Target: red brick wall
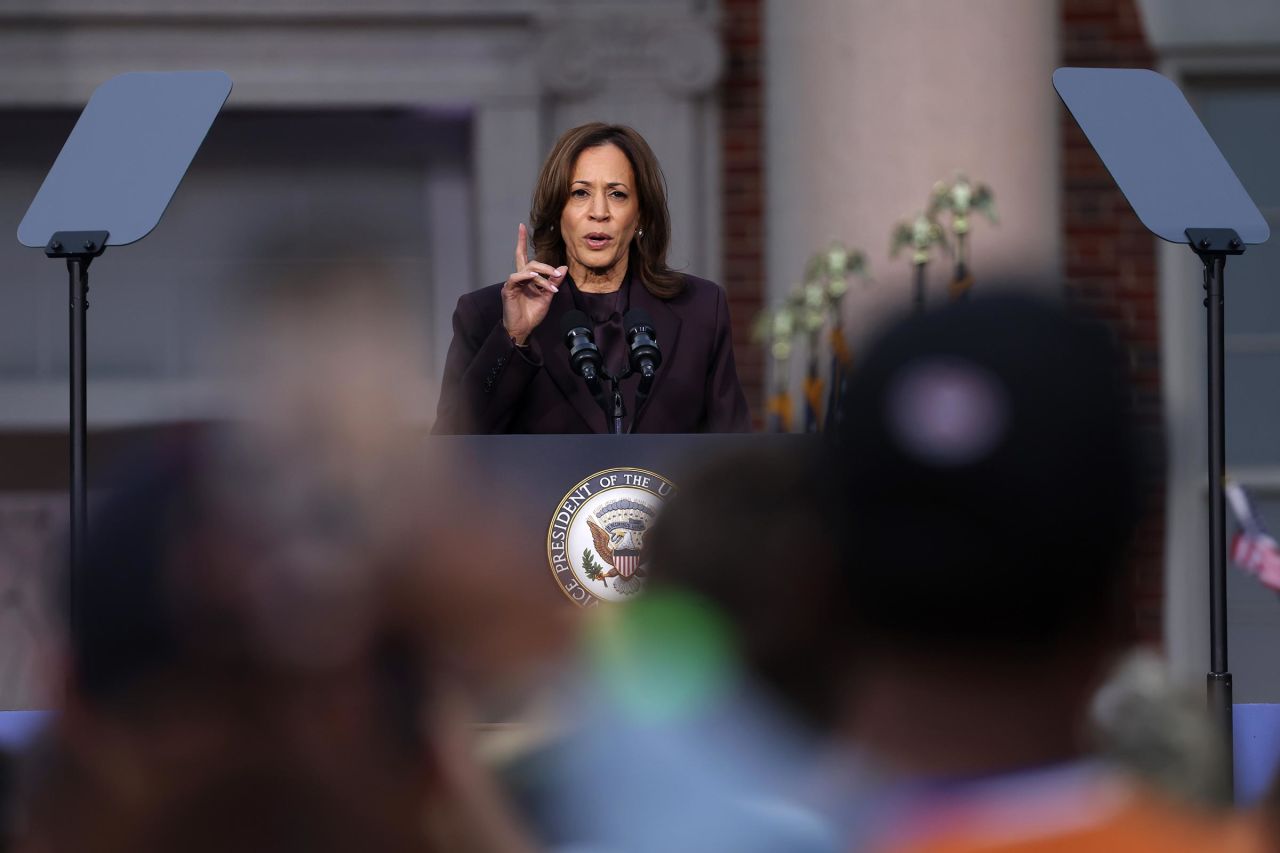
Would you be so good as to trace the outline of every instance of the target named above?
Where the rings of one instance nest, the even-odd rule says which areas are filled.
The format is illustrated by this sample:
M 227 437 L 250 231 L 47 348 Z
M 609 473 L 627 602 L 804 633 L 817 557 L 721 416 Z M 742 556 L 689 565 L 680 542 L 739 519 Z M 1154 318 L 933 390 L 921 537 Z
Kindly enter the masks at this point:
M 1063 214 L 1067 299 L 1111 324 L 1125 345 L 1136 384 L 1137 404 L 1146 436 L 1153 442 L 1159 442 L 1162 420 L 1155 256 L 1156 240 L 1141 224 L 1073 120 L 1063 108 Z M 1062 64 L 1069 66 L 1153 67 L 1154 57 L 1147 43 L 1135 0 L 1061 0 L 1061 36 Z M 1152 494 L 1151 514 L 1137 541 L 1137 604 L 1134 627 L 1140 639 L 1158 642 L 1162 636 L 1164 504 L 1162 483 Z
M 764 361 L 762 349 L 751 342 L 752 321 L 764 303 L 763 109 L 762 38 L 763 0 L 721 0 L 722 34 L 726 55 L 726 70 L 719 97 L 722 137 L 723 234 L 723 273 L 730 304 L 737 368 L 748 400 L 758 424 L 763 391 Z

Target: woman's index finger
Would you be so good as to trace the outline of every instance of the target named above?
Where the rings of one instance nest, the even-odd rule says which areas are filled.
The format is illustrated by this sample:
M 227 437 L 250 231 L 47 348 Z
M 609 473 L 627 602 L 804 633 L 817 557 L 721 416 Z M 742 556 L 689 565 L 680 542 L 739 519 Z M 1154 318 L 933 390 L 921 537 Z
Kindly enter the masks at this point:
M 521 223 L 518 228 L 518 238 L 515 251 L 515 266 L 517 271 L 523 269 L 527 263 L 527 230 L 525 225 Z

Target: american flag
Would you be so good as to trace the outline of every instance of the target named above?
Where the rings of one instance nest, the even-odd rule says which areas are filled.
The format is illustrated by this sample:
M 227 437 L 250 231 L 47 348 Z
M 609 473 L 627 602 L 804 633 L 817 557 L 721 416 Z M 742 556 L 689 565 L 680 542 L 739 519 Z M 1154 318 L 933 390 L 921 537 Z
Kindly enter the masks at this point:
M 1241 568 L 1257 577 L 1262 584 L 1273 590 L 1280 592 L 1280 544 L 1265 531 L 1257 517 L 1242 487 L 1232 481 L 1225 485 L 1225 495 L 1240 528 L 1231 541 L 1230 559 Z

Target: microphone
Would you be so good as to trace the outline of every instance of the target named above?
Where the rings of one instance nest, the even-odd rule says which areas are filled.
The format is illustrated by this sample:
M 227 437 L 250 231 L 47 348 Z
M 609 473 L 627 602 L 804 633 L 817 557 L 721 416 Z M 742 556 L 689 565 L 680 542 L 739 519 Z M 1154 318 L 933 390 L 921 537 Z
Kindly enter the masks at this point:
M 601 353 L 594 341 L 592 326 L 587 316 L 581 311 L 573 310 L 568 312 L 562 317 L 561 324 L 562 337 L 569 352 L 569 359 L 572 370 L 584 379 L 593 390 L 598 382 L 602 361 Z
M 632 371 L 641 375 L 641 380 L 636 393 L 640 396 L 648 396 L 656 371 L 663 361 L 658 345 L 656 330 L 650 317 L 643 309 L 633 308 L 624 316 L 624 324 L 630 351 L 630 363 Z

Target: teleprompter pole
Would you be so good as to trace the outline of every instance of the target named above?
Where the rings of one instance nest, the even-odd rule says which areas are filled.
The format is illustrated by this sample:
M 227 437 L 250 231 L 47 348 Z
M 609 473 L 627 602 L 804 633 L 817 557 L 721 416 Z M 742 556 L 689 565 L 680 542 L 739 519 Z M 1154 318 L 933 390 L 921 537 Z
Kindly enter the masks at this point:
M 79 622 L 79 576 L 83 566 L 85 533 L 87 522 L 87 316 L 88 273 L 89 258 L 68 257 L 67 264 L 69 275 L 69 297 L 70 407 L 70 563 L 72 570 L 69 580 L 71 603 L 71 623 L 78 626 Z
M 87 526 L 87 352 L 88 268 L 92 259 L 103 253 L 109 234 L 105 231 L 81 232 L 56 232 L 45 247 L 46 256 L 66 258 L 69 282 L 69 385 L 70 515 L 69 519 L 70 541 L 68 589 L 71 632 L 78 632 L 80 628 L 80 589 L 85 553 L 85 537 Z
M 1232 679 L 1229 669 L 1226 587 L 1225 442 L 1225 352 L 1224 289 L 1226 257 L 1244 252 L 1244 244 L 1233 229 L 1186 229 L 1192 247 L 1204 264 L 1204 286 L 1206 293 L 1208 456 L 1210 551 L 1210 670 L 1207 675 L 1207 695 L 1210 712 L 1227 746 L 1226 756 L 1229 772 L 1233 761 Z M 1233 773 L 1228 772 L 1228 785 L 1233 780 Z

